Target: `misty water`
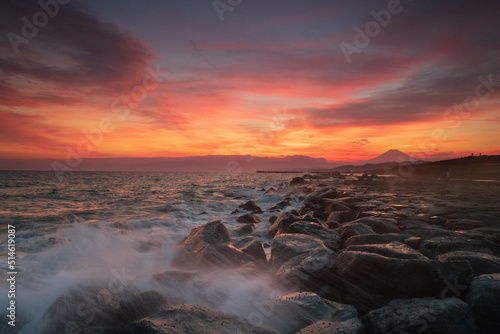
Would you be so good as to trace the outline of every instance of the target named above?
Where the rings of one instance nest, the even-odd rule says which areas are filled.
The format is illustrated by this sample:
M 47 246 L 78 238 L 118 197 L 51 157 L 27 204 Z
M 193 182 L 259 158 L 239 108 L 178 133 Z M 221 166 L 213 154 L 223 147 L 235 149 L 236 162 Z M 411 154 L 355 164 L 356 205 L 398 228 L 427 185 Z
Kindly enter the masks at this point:
M 172 302 L 198 304 L 216 310 L 236 314 L 246 319 L 262 302 L 285 292 L 273 285 L 272 280 L 264 275 L 247 275 L 236 270 L 227 271 L 198 272 L 196 277 L 159 285 L 156 276 L 171 269 L 177 243 L 189 234 L 191 229 L 215 219 L 221 220 L 230 230 L 242 225 L 236 222 L 237 214 L 231 214 L 239 205 L 253 199 L 265 212 L 260 216 L 266 221 L 271 214 L 267 209 L 282 199 L 279 190 L 290 180 L 291 174 L 218 174 L 204 173 L 188 174 L 178 173 L 80 172 L 66 173 L 62 182 L 49 172 L 2 172 L 0 179 L 1 215 L 0 252 L 7 254 L 7 224 L 16 225 L 16 298 L 18 331 L 24 325 L 20 333 L 41 333 L 45 331 L 44 314 L 53 302 L 76 287 L 101 287 L 120 286 L 127 291 L 139 292 L 153 290 L 159 291 Z M 267 235 L 267 224 L 259 224 L 252 234 L 264 242 L 270 241 Z M 0 264 L 2 292 L 7 290 L 6 274 L 8 270 L 6 258 Z M 7 293 L 1 293 L 0 300 L 2 307 L 8 303 Z M 278 193 L 264 193 L 271 186 L 278 189 Z M 299 199 L 290 202 L 292 207 L 299 208 Z

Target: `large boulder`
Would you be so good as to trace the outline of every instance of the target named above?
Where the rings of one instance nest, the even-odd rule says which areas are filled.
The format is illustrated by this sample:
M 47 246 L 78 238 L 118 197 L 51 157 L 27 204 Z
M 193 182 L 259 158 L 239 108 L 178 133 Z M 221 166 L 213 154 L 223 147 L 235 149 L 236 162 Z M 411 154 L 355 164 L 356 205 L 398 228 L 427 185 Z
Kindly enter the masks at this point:
M 182 241 L 178 245 L 178 255 L 174 262 L 178 266 L 185 268 L 192 268 L 218 266 L 233 266 L 242 264 L 245 254 L 240 250 L 231 245 L 232 240 L 228 230 L 220 221 L 212 221 L 202 226 L 192 229 L 189 235 Z
M 311 252 L 317 250 L 326 250 L 326 247 L 322 241 L 309 235 L 297 234 L 280 234 L 273 239 L 271 249 L 271 263 L 277 270 L 285 262 L 300 254 Z
M 315 223 L 304 221 L 296 221 L 286 229 L 285 233 L 294 233 L 310 235 L 319 239 L 325 244 L 325 246 L 331 249 L 338 250 L 340 247 L 340 235 L 335 231 L 327 228 L 321 225 Z
M 321 249 L 310 252 L 301 254 L 292 258 L 283 264 L 276 273 L 276 279 L 285 285 L 295 290 L 300 290 L 311 291 L 319 293 L 326 287 L 329 285 L 329 273 L 332 269 L 335 263 L 336 255 L 332 250 Z
M 374 334 L 426 333 L 427 334 L 449 333 L 458 334 L 471 334 L 476 333 L 476 328 L 468 305 L 464 302 L 456 298 L 442 299 L 428 298 L 403 300 L 399 299 L 392 301 L 384 307 L 371 311 L 364 317 L 365 323 L 370 332 Z
M 443 263 L 438 261 L 419 259 L 404 259 L 392 258 L 373 253 L 354 251 L 342 251 L 338 255 L 334 266 L 329 278 L 334 289 L 329 290 L 330 299 L 356 306 L 360 312 L 366 312 L 383 306 L 393 299 L 404 298 L 441 297 L 449 294 L 449 286 L 455 284 L 460 287 L 468 285 L 472 277 L 470 265 L 465 261 L 456 261 Z
M 386 218 L 365 217 L 363 218 L 359 218 L 351 223 L 361 223 L 372 228 L 374 232 L 379 234 L 392 233 L 399 233 L 401 232 L 394 219 Z
M 349 246 L 344 250 L 349 251 L 356 251 L 374 253 L 382 255 L 388 257 L 400 259 L 428 259 L 418 251 L 408 246 L 397 241 L 386 244 L 377 244 L 357 245 L 353 245 Z
M 299 292 L 279 297 L 271 301 L 266 307 L 269 312 L 269 316 L 265 318 L 264 326 L 283 334 L 291 334 L 295 333 L 299 330 L 319 321 L 332 321 L 337 322 L 348 328 L 356 329 L 360 332 L 363 327 L 358 315 L 357 311 L 353 306 L 338 303 L 319 297 L 316 293 Z
M 477 326 L 481 333 L 486 334 L 491 334 L 498 333 L 500 326 L 500 273 L 495 274 L 481 275 L 473 279 L 469 289 L 467 300 L 471 307 L 476 320 Z
M 455 251 L 439 255 L 436 259 L 442 262 L 453 261 L 457 261 L 464 260 L 470 262 L 473 273 L 473 276 L 477 276 L 485 274 L 500 273 L 500 258 L 489 254 L 479 252 L 461 251 Z
M 359 235 L 370 234 L 375 234 L 375 231 L 370 227 L 361 223 L 357 223 L 352 222 L 341 225 L 337 230 L 337 231 L 341 237 L 342 244 L 343 243 L 348 239 L 353 236 Z
M 186 333 L 227 334 L 240 333 L 263 334 L 272 334 L 272 331 L 259 327 L 253 325 L 247 321 L 234 315 L 213 311 L 201 306 L 196 305 L 182 304 L 162 311 L 135 323 L 131 324 L 128 328 L 130 333 L 135 334 L 182 334 Z

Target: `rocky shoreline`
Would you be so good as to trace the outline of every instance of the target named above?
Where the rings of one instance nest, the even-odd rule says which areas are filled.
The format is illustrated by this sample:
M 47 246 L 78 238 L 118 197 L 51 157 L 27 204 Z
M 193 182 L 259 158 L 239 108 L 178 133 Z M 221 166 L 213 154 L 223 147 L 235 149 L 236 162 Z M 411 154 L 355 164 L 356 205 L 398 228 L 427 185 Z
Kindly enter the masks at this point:
M 241 227 L 230 229 L 222 221 L 212 221 L 191 230 L 190 234 L 178 244 L 173 269 L 155 274 L 156 284 L 175 288 L 193 279 L 199 271 L 224 273 L 229 270 L 245 277 L 271 277 L 276 293 L 264 302 L 254 303 L 254 310 L 245 318 L 186 303 L 183 298 L 168 298 L 154 290 L 138 293 L 124 292 L 119 296 L 102 289 L 84 293 L 99 295 L 106 308 L 90 324 L 78 327 L 80 333 L 287 333 L 367 333 L 498 333 L 500 326 L 500 186 L 474 183 L 456 183 L 441 181 L 424 182 L 418 181 L 389 185 L 383 180 L 356 181 L 325 179 L 315 176 L 293 178 L 287 187 L 266 189 L 265 193 L 280 193 L 283 199 L 268 208 L 262 208 L 252 201 L 243 202 L 233 214 Z M 44 315 L 49 325 L 47 332 L 64 332 L 68 323 L 76 318 L 76 312 L 68 306 L 86 298 L 80 289 L 58 299 Z M 266 221 L 259 215 L 266 211 L 276 213 Z M 300 208 L 292 209 L 289 205 L 292 200 L 300 200 Z M 217 298 L 216 294 L 206 298 Z

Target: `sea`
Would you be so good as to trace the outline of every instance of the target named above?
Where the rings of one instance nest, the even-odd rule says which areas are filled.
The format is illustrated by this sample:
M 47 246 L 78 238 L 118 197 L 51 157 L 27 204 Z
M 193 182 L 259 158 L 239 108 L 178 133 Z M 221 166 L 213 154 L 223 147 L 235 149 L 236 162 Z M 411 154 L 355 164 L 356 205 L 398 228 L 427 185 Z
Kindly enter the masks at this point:
M 56 300 L 76 287 L 109 286 L 110 282 L 123 284 L 127 289 L 139 292 L 154 290 L 162 293 L 169 299 L 210 307 L 215 310 L 234 314 L 245 318 L 264 301 L 286 291 L 278 290 L 267 276 L 247 276 L 236 271 L 199 273 L 189 284 L 159 285 L 154 278 L 157 274 L 171 270 L 176 254 L 176 245 L 194 228 L 213 220 L 221 220 L 230 231 L 242 225 L 235 218 L 247 212 L 234 213 L 239 205 L 251 199 L 265 211 L 260 215 L 264 220 L 252 234 L 263 242 L 269 242 L 266 220 L 272 215 L 267 209 L 283 199 L 282 191 L 295 174 L 265 173 L 171 173 L 149 172 L 68 172 L 61 178 L 50 172 L 1 171 L 0 176 L 0 259 L 0 282 L 1 328 L 7 328 L 9 302 L 15 299 L 16 333 L 46 333 L 47 311 Z M 8 268 L 9 239 L 15 239 L 15 266 Z M 10 272 L 15 272 L 15 297 L 9 296 L 10 282 Z M 300 196 L 290 199 L 290 209 L 300 207 Z M 9 236 L 9 225 L 15 226 L 14 237 Z

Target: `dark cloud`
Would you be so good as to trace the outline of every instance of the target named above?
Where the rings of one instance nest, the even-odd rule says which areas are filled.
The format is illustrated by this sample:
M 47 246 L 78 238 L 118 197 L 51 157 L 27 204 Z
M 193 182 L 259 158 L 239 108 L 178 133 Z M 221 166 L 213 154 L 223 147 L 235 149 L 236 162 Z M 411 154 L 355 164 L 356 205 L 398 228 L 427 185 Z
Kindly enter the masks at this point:
M 116 94 L 126 92 L 140 81 L 145 74 L 145 68 L 149 62 L 156 58 L 141 41 L 111 24 L 104 23 L 81 7 L 71 2 L 66 5 L 60 5 L 59 11 L 55 16 L 50 18 L 46 25 L 40 28 L 37 35 L 31 38 L 28 43 L 19 45 L 19 52 L 15 53 L 7 37 L 9 32 L 22 36 L 22 17 L 26 17 L 31 21 L 34 13 L 42 10 L 36 1 L 23 2 L 8 0 L 0 3 L 0 40 L 0 75 L 2 81 L 9 82 L 12 89 L 25 98 L 28 90 L 32 92 L 31 97 L 34 102 L 48 99 L 63 104 L 71 102 L 68 98 L 51 96 L 44 91 L 46 85 L 61 89 L 61 96 L 65 91 L 78 90 L 83 93 L 92 92 L 97 95 Z M 0 101 L 2 104 L 9 103 L 9 99 Z M 42 84 L 35 87 L 30 81 Z

